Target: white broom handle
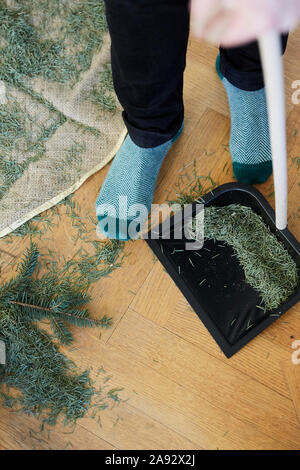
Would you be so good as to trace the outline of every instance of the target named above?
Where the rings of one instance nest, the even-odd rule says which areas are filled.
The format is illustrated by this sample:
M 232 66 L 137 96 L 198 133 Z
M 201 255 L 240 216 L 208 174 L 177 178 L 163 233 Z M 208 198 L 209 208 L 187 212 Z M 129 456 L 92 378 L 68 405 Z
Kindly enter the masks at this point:
M 285 101 L 284 89 L 283 66 L 281 54 L 281 44 L 280 35 L 276 32 L 271 32 L 265 34 L 259 38 L 259 47 L 263 70 L 266 93 L 270 134 L 273 168 L 274 187 L 275 195 L 275 204 L 276 226 L 279 230 L 285 229 L 287 225 L 287 161 L 286 138 Z

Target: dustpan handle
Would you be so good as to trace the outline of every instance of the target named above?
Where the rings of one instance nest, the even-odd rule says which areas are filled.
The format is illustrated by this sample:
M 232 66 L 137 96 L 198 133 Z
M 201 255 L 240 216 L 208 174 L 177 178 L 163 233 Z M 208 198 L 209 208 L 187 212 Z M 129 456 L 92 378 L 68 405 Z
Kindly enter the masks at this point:
M 283 66 L 281 55 L 281 44 L 280 35 L 276 32 L 268 32 L 258 39 L 263 70 L 268 110 L 268 114 L 271 144 L 274 183 L 275 201 L 276 227 L 280 230 L 286 229 L 287 224 L 287 162 L 286 139 L 285 99 L 284 90 Z

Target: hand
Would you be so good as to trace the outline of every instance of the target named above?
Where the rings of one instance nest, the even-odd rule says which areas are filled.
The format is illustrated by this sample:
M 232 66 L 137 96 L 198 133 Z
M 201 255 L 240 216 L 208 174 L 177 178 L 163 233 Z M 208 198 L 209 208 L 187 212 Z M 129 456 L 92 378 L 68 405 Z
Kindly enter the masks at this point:
M 196 37 L 202 38 L 210 42 L 219 43 L 223 46 L 228 47 L 237 46 L 251 41 L 257 38 L 264 33 L 271 31 L 286 32 L 295 27 L 300 17 L 300 0 L 191 0 L 192 29 Z

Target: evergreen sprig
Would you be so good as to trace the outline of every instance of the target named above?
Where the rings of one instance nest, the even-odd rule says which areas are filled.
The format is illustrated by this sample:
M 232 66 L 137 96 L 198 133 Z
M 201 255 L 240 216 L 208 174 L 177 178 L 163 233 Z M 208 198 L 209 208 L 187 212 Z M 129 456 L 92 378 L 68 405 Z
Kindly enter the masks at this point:
M 92 397 L 100 393 L 93 388 L 88 371 L 78 372 L 75 365 L 61 353 L 50 335 L 41 329 L 37 323 L 39 320 L 48 319 L 54 335 L 62 344 L 71 344 L 72 336 L 69 326 L 91 327 L 98 326 L 106 328 L 111 325 L 111 319 L 105 315 L 100 319 L 90 319 L 88 309 L 82 308 L 90 299 L 88 294 L 70 283 L 70 279 L 60 279 L 49 273 L 39 278 L 35 276 L 39 253 L 36 244 L 31 242 L 17 268 L 17 276 L 0 286 L 0 335 L 6 346 L 6 365 L 0 367 L 0 395 L 3 405 L 14 407 L 18 404 L 21 410 L 36 416 L 43 415 L 43 422 L 54 424 L 62 413 L 66 423 L 72 422 L 85 415 L 91 405 Z M 19 393 L 8 394 L 11 387 Z
M 11 280 L 2 286 L 0 293 L 0 307 L 8 309 L 12 313 L 31 321 L 37 321 L 45 319 L 49 319 L 55 335 L 62 344 L 70 344 L 72 340 L 72 335 L 67 324 L 74 325 L 80 327 L 91 327 L 95 326 L 108 327 L 111 325 L 111 318 L 105 316 L 101 319 L 90 319 L 88 309 L 77 308 L 87 303 L 90 299 L 86 292 L 82 292 L 69 285 L 65 290 L 57 290 L 58 281 L 54 275 L 51 276 L 47 275 L 37 279 L 33 279 L 33 274 L 37 265 L 39 252 L 35 244 L 31 242 L 30 246 L 26 249 L 23 260 L 17 266 L 18 275 L 15 280 Z

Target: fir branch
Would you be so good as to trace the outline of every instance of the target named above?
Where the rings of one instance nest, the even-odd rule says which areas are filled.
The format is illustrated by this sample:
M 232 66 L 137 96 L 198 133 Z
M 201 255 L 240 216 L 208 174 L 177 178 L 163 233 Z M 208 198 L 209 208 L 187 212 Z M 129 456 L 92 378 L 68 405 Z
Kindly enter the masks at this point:
M 10 300 L 9 303 L 12 304 L 17 305 L 34 309 L 40 310 L 46 312 L 53 313 L 53 310 L 50 308 L 48 308 L 36 305 L 30 304 L 28 304 L 24 302 Z
M 89 313 L 87 309 L 76 309 L 76 305 L 81 306 L 89 297 L 85 292 L 80 291 L 65 279 L 61 281 L 53 275 L 44 276 L 40 279 L 32 279 L 38 258 L 38 251 L 35 244 L 31 243 L 19 265 L 18 273 L 16 277 L 0 287 L 0 334 L 7 347 L 7 361 L 5 367 L 0 365 L 0 398 L 3 405 L 12 407 L 21 406 L 19 410 L 37 417 L 42 416 L 43 422 L 53 426 L 60 415 L 64 415 L 64 423 L 75 423 L 77 419 L 85 416 L 92 404 L 92 398 L 98 396 L 100 392 L 93 387 L 88 370 L 80 374 L 76 369 L 75 364 L 63 355 L 47 333 L 39 328 L 35 321 L 45 317 L 49 319 L 54 333 L 62 344 L 71 344 L 72 336 L 66 322 L 80 326 L 96 326 L 109 327 L 111 319 L 104 315 L 102 319 L 96 320 L 88 318 Z M 13 397 L 5 393 L 7 388 L 13 387 L 19 391 L 19 395 Z
M 45 307 L 41 306 L 18 301 L 10 300 L 9 303 L 15 305 L 21 306 L 29 309 L 41 311 L 55 315 L 65 317 L 71 322 L 78 326 L 97 326 L 101 325 L 100 320 L 95 319 L 87 318 L 88 310 L 73 310 L 73 313 L 66 312 L 55 309 L 61 304 L 54 305 L 53 307 Z
M 82 313 L 86 311 L 78 310 L 72 312 L 74 312 L 75 313 L 63 312 L 56 312 L 56 314 L 63 317 L 67 317 L 68 320 L 78 326 L 99 326 L 100 324 L 99 320 L 95 319 L 88 318 Z
M 71 332 L 62 320 L 53 316 L 52 317 L 50 321 L 52 328 L 54 332 L 62 344 L 68 345 L 72 343 L 73 338 Z
M 31 242 L 29 247 L 26 249 L 24 259 L 19 263 L 17 267 L 17 271 L 19 271 L 19 277 L 25 280 L 31 277 L 36 267 L 38 259 L 39 254 L 36 243 Z

